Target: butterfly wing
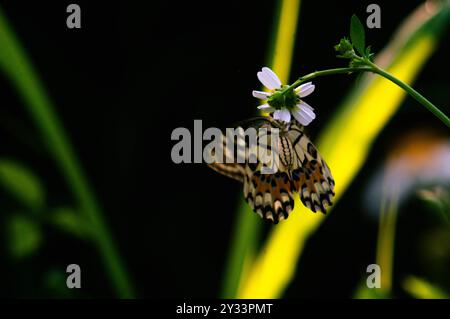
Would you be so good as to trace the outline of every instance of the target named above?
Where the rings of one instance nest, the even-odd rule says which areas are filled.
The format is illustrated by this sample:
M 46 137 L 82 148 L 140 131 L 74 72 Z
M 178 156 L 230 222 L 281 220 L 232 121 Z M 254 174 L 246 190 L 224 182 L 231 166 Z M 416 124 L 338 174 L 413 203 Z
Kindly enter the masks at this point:
M 214 170 L 224 175 L 244 183 L 245 168 L 245 164 L 248 160 L 248 146 L 246 142 L 244 129 L 242 127 L 238 127 L 232 136 L 227 139 L 226 135 L 222 134 L 220 135 L 218 145 L 219 149 L 213 149 L 211 153 L 214 160 L 217 152 L 220 161 L 215 161 L 207 165 Z M 237 160 L 241 157 L 241 161 Z
M 261 158 L 256 148 L 262 146 L 269 148 L 272 142 L 270 128 L 273 128 L 273 123 L 265 118 L 249 123 L 254 127 L 259 129 L 263 128 L 267 129 L 267 134 L 258 135 L 256 145 L 250 145 L 246 140 L 244 135 L 238 135 L 235 141 L 237 148 L 236 152 L 232 151 L 226 141 L 225 136 L 222 136 L 222 142 L 223 152 L 225 159 L 233 159 L 233 163 L 214 163 L 208 164 L 211 168 L 222 174 L 242 182 L 244 185 L 243 190 L 245 199 L 254 212 L 264 218 L 276 223 L 280 220 L 286 219 L 294 207 L 294 203 L 292 195 L 292 190 L 294 186 L 289 176 L 289 168 L 280 161 L 275 161 L 276 173 L 272 174 L 263 174 L 263 168 L 268 168 L 267 162 Z M 237 155 L 244 156 L 246 162 L 241 164 L 237 163 Z M 257 154 L 256 161 L 251 162 L 248 155 L 252 154 Z M 245 154 L 239 153 L 240 152 L 245 152 Z
M 226 138 L 223 134 L 220 136 L 220 140 L 219 144 L 222 150 L 220 150 L 224 160 L 220 162 L 213 162 L 207 165 L 214 170 L 224 175 L 234 179 L 241 182 L 244 182 L 244 176 L 245 172 L 244 165 L 237 162 L 237 154 L 229 148 L 226 139 Z M 238 137 L 239 144 L 245 146 L 245 140 L 239 139 Z M 217 150 L 213 150 L 211 155 L 214 156 Z
M 294 186 L 289 175 L 289 169 L 282 160 L 279 160 L 280 153 L 280 149 L 283 145 L 282 138 L 273 143 L 278 143 L 277 150 L 271 150 L 270 145 L 272 145 L 271 135 L 269 132 L 263 143 L 258 139 L 258 146 L 263 146 L 276 153 L 268 155 L 278 157 L 277 161 L 271 162 L 258 157 L 258 162 L 254 164 L 248 162 L 245 167 L 244 184 L 244 197 L 252 209 L 263 218 L 276 223 L 283 219 L 287 219 L 289 214 L 293 210 L 294 202 L 292 192 Z M 276 171 L 272 174 L 263 173 L 263 168 L 269 169 L 273 165 Z M 267 147 L 263 145 L 267 143 Z
M 258 213 L 262 218 L 270 220 L 275 223 L 287 218 L 294 207 L 293 192 L 298 192 L 302 203 L 314 212 L 319 211 L 326 213 L 326 208 L 332 204 L 334 193 L 334 181 L 329 168 L 307 136 L 303 132 L 300 125 L 293 121 L 289 126 L 287 132 L 282 132 L 278 142 L 278 151 L 276 155 L 279 160 L 275 164 L 276 172 L 272 174 L 263 174 L 263 168 L 267 168 L 266 162 L 258 157 L 256 162 L 250 162 L 249 157 L 255 147 L 263 146 L 270 149 L 272 138 L 269 132 L 263 142 L 259 139 L 263 136 L 258 136 L 257 145 L 248 145 L 242 130 L 235 140 L 237 151 L 231 150 L 226 142 L 226 138 L 222 136 L 222 146 L 225 159 L 229 159 L 229 163 L 213 163 L 208 165 L 213 169 L 244 184 L 243 190 L 245 199 L 254 212 Z M 272 119 L 260 119 L 256 122 L 252 122 L 254 127 L 267 129 L 278 127 L 277 122 Z M 244 156 L 245 162 L 239 164 L 237 160 L 237 156 Z
M 318 152 L 316 148 L 305 134 L 304 134 L 299 125 L 292 123 L 287 134 L 293 146 L 296 157 L 296 161 L 292 168 L 292 178 L 295 189 L 299 194 L 303 204 L 314 212 L 319 211 L 326 213 L 327 206 L 331 206 L 333 200 L 335 183 L 328 166 Z

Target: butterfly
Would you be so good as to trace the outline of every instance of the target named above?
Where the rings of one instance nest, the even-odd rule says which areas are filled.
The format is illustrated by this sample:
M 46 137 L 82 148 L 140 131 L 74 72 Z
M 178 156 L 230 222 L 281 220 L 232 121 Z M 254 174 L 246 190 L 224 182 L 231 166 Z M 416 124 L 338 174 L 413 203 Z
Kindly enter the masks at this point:
M 276 224 L 283 219 L 287 219 L 294 206 L 294 194 L 298 193 L 303 204 L 314 212 L 320 211 L 325 214 L 328 207 L 332 205 L 333 200 L 335 183 L 330 170 L 328 166 L 310 140 L 303 131 L 303 126 L 293 119 L 288 123 L 268 117 L 256 117 L 245 122 L 246 127 L 252 127 L 256 129 L 264 129 L 265 134 L 258 134 L 256 145 L 249 142 L 242 133 L 243 126 L 240 135 L 235 136 L 233 149 L 236 145 L 237 153 L 227 144 L 227 138 L 223 134 L 221 144 L 223 155 L 227 161 L 221 162 L 217 161 L 208 164 L 211 168 L 220 173 L 243 183 L 243 191 L 245 199 L 254 212 L 264 219 L 269 220 Z M 255 154 L 255 147 L 264 146 L 270 150 L 274 143 L 278 151 L 271 154 L 276 157 L 273 164 L 277 169 L 272 173 L 266 174 L 262 171 L 269 166 L 267 161 L 258 156 L 251 158 L 249 154 Z M 271 129 L 277 129 L 277 140 L 274 139 Z M 240 154 L 245 160 L 240 163 L 237 159 Z

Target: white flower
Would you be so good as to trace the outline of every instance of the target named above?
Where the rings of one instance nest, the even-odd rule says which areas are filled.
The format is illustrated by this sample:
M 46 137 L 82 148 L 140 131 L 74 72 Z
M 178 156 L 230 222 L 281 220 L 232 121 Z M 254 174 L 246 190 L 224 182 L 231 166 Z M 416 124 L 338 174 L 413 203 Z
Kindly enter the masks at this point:
M 314 91 L 315 87 L 312 82 L 308 82 L 301 85 L 295 89 L 295 92 L 298 96 L 298 101 L 294 107 L 288 108 L 289 106 L 282 107 L 278 109 L 268 104 L 268 102 L 259 106 L 258 109 L 268 112 L 273 112 L 273 118 L 277 120 L 281 120 L 285 122 L 290 122 L 292 114 L 297 121 L 304 126 L 309 125 L 316 116 L 312 107 L 300 99 L 309 95 Z M 256 98 L 264 100 L 268 100 L 274 92 L 280 91 L 283 87 L 281 82 L 276 74 L 268 67 L 263 67 L 261 71 L 257 73 L 257 77 L 264 86 L 270 90 L 270 92 L 257 91 L 253 91 L 252 95 Z

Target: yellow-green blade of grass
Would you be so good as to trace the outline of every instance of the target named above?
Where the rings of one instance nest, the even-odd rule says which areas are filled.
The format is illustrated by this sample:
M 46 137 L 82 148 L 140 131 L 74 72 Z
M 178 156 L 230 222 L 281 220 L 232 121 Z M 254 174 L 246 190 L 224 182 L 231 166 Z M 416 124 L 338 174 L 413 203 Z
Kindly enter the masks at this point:
M 412 296 L 417 299 L 449 299 L 450 295 L 443 290 L 439 287 L 434 285 L 423 279 L 413 276 L 408 276 L 403 282 L 403 286 L 406 291 Z
M 380 290 L 383 296 L 392 296 L 393 275 L 394 263 L 395 236 L 398 210 L 398 196 L 392 193 L 390 196 L 386 196 L 382 199 L 382 203 L 379 220 L 379 228 L 377 242 L 377 248 L 376 259 L 377 263 L 383 271 L 381 273 L 381 285 Z
M 261 226 L 261 220 L 250 208 L 246 202 L 242 201 L 237 212 L 237 217 L 229 254 L 225 269 L 224 282 L 221 294 L 222 298 L 235 298 L 239 287 L 240 278 L 246 275 L 246 271 L 251 266 L 255 252 Z M 272 37 L 267 58 L 268 64 L 277 74 L 283 83 L 288 83 L 292 59 L 298 22 L 297 23 L 300 7 L 300 0 L 283 0 L 278 3 L 278 7 L 275 11 L 275 16 Z
M 329 165 L 336 181 L 336 201 L 340 198 L 364 163 L 372 143 L 389 120 L 400 106 L 406 93 L 386 79 L 365 74 L 363 88 L 357 92 L 353 92 L 330 123 L 319 137 L 317 147 Z M 294 276 L 296 267 L 306 241 L 324 220 L 325 216 L 312 213 L 304 208 L 297 196 L 295 210 L 287 221 L 281 223 L 272 231 L 252 266 L 246 273 L 247 277 L 242 277 L 241 286 L 238 297 L 243 298 L 276 298 L 280 297 Z M 380 55 L 384 60 L 382 65 L 387 65 L 390 73 L 407 83 L 411 83 L 437 46 L 441 34 L 449 19 L 449 7 L 440 8 L 431 13 L 423 4 L 403 26 L 398 34 L 392 40 L 392 44 Z

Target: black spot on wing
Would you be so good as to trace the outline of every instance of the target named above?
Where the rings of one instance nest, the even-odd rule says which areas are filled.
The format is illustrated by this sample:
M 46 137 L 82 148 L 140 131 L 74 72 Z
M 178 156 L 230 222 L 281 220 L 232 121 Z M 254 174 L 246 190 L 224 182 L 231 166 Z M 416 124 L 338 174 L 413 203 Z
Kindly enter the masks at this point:
M 307 150 L 310 155 L 315 159 L 317 159 L 317 151 L 313 144 L 310 141 L 307 145 Z

